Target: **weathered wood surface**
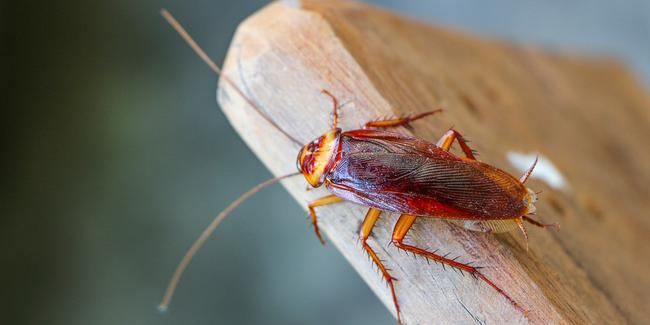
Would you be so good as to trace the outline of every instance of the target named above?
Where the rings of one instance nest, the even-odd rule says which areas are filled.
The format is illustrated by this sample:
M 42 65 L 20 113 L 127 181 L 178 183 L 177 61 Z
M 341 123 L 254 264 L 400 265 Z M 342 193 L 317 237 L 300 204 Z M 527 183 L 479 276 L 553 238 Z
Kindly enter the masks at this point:
M 273 3 L 245 21 L 238 30 L 223 68 L 283 128 L 305 143 L 329 129 L 331 101 L 319 91 L 326 88 L 348 104 L 342 110 L 341 126 L 345 129 L 358 128 L 361 123 L 381 116 L 409 114 L 443 106 L 448 110 L 442 115 L 413 123 L 413 131 L 401 130 L 434 141 L 451 125 L 473 140 L 472 144 L 481 154 L 480 159 L 518 175 L 506 159 L 506 151 L 540 152 L 556 164 L 566 176 L 571 190 L 557 192 L 541 181 L 531 180 L 529 187 L 542 191 L 537 214 L 546 222 L 561 222 L 561 232 L 530 228 L 530 253 L 518 233 L 491 235 L 466 231 L 436 219 L 419 220 L 409 239 L 417 245 L 447 252 L 486 267 L 483 272 L 531 312 L 525 317 L 493 289 L 476 280 L 387 247 L 396 215 L 383 215 L 370 242 L 399 280 L 396 288 L 406 324 L 451 323 L 650 323 L 650 251 L 646 239 L 650 229 L 650 164 L 650 99 L 625 69 L 611 61 L 546 54 L 536 50 L 472 37 L 458 32 L 414 22 L 362 4 L 336 1 L 296 1 L 289 3 Z M 298 147 L 275 130 L 222 81 L 218 98 L 226 114 L 248 145 L 276 175 L 294 171 Z M 366 209 L 347 203 L 318 209 L 321 228 L 393 313 L 389 290 L 358 244 L 356 231 Z M 306 181 L 296 178 L 284 184 L 301 205 L 326 193 L 324 189 L 305 192 Z

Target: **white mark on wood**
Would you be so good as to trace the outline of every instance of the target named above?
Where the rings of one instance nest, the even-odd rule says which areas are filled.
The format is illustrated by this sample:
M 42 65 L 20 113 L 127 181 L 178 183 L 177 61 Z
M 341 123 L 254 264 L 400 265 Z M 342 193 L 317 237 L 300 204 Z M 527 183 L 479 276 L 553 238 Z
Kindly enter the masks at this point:
M 299 0 L 282 0 L 281 3 L 288 7 L 296 9 L 302 9 L 302 2 Z

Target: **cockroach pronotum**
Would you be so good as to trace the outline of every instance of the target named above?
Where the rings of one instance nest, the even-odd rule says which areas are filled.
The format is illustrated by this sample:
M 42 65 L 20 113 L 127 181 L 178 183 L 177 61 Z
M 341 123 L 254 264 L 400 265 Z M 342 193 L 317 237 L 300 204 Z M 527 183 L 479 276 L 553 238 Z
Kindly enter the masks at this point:
M 534 168 L 537 161 L 519 179 L 502 170 L 477 160 L 475 153 L 457 130 L 449 129 L 435 144 L 410 136 L 385 130 L 392 127 L 404 126 L 418 119 L 440 112 L 440 109 L 406 117 L 366 122 L 363 128 L 344 132 L 337 126 L 339 105 L 336 97 L 326 90 L 321 91 L 333 101 L 333 119 L 331 129 L 305 146 L 281 128 L 238 88 L 203 51 L 176 20 L 166 10 L 162 10 L 162 15 L 204 61 L 252 107 L 273 126 L 301 147 L 296 160 L 298 172 L 270 179 L 256 186 L 241 196 L 220 213 L 199 237 L 180 262 L 170 282 L 160 307 L 166 309 L 182 274 L 193 256 L 226 216 L 245 200 L 263 188 L 287 178 L 302 175 L 312 188 L 324 186 L 331 194 L 308 203 L 308 210 L 317 238 L 324 243 L 318 227 L 315 208 L 346 201 L 366 206 L 368 210 L 360 227 L 359 236 L 362 248 L 378 267 L 389 286 L 399 323 L 401 315 L 393 278 L 387 268 L 367 241 L 381 213 L 385 211 L 400 214 L 393 231 L 391 243 L 401 249 L 468 273 L 492 287 L 520 311 L 526 313 L 525 309 L 475 267 L 415 246 L 405 243 L 404 238 L 418 217 L 444 219 L 469 230 L 485 232 L 503 232 L 519 228 L 527 240 L 524 221 L 539 227 L 557 227 L 557 224 L 543 224 L 529 217 L 535 212 L 536 193 L 524 185 Z M 465 156 L 459 156 L 448 152 L 456 140 Z

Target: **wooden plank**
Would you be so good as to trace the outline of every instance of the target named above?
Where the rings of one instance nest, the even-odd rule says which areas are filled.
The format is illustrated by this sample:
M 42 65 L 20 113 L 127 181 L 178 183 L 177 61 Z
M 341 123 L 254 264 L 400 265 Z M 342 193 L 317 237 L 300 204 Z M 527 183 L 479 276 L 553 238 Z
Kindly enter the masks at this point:
M 479 38 L 401 18 L 382 10 L 349 1 L 306 1 L 273 3 L 243 22 L 236 33 L 223 70 L 285 130 L 301 141 L 309 142 L 330 128 L 330 100 L 319 92 L 325 88 L 347 103 L 342 111 L 341 127 L 354 130 L 364 122 L 382 116 L 416 113 L 444 105 L 446 113 L 414 123 L 413 135 L 433 141 L 452 125 L 473 140 L 473 146 L 481 152 L 480 159 L 517 174 L 506 158 L 508 151 L 538 152 L 549 158 L 563 173 L 570 187 L 561 192 L 538 180 L 530 180 L 530 187 L 542 191 L 537 213 L 546 221 L 561 222 L 562 232 L 531 229 L 529 253 L 518 233 L 493 235 L 469 232 L 439 220 L 419 220 L 409 239 L 417 245 L 447 252 L 486 267 L 483 272 L 531 312 L 524 316 L 486 284 L 387 247 L 396 215 L 384 214 L 370 242 L 399 280 L 396 287 L 406 324 L 451 323 L 647 323 L 650 297 L 650 252 L 644 238 L 650 229 L 649 209 L 650 157 L 650 99 L 624 68 L 612 61 L 557 55 Z M 298 147 L 257 114 L 240 96 L 222 82 L 218 94 L 219 102 L 232 124 L 259 158 L 277 175 L 294 171 Z M 347 203 L 319 209 L 321 228 L 393 313 L 389 290 L 358 244 L 356 231 L 365 212 L 363 207 Z M 305 191 L 306 181 L 296 178 L 284 184 L 300 204 L 328 193 L 323 189 Z

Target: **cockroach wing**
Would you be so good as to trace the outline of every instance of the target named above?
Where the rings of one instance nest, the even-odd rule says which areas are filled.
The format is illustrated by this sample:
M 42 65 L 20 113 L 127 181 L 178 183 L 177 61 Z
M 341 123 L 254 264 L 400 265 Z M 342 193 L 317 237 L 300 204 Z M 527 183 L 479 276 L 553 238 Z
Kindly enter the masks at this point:
M 453 219 L 510 219 L 519 216 L 525 209 L 523 198 L 524 188 L 518 181 L 508 174 L 486 164 L 476 161 L 463 160 L 443 151 L 431 144 L 427 155 L 423 154 L 421 139 L 417 144 L 421 147 L 411 153 L 404 149 L 409 146 L 400 145 L 398 150 L 392 150 L 394 143 L 378 143 L 375 139 L 371 153 L 364 149 L 354 150 L 355 146 L 348 145 L 348 152 L 343 151 L 339 160 L 328 178 L 328 187 L 335 194 L 348 200 L 384 210 L 417 215 Z M 369 146 L 366 143 L 356 148 Z

